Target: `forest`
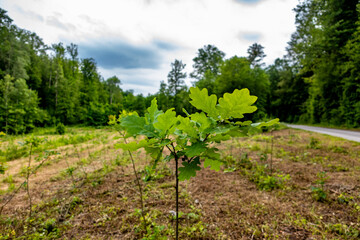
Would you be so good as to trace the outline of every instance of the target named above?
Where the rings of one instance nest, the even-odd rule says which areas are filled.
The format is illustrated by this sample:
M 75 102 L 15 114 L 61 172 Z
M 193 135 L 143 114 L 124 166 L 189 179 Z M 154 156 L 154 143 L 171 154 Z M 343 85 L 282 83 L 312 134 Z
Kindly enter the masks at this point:
M 294 10 L 296 14 L 296 30 L 288 41 L 286 55 L 269 65 L 265 64 L 266 48 L 256 41 L 247 48 L 247 56 L 228 56 L 216 46 L 211 44 L 200 46 L 192 60 L 192 72 L 185 72 L 186 66 L 181 57 L 172 61 L 165 81 L 161 81 L 157 93 L 146 96 L 122 89 L 122 79 L 116 76 L 105 79 L 100 73 L 96 58 L 81 58 L 80 49 L 76 43 L 55 43 L 47 46 L 37 34 L 16 26 L 5 10 L 0 8 L 0 239 L 140 239 L 144 240 L 189 239 L 207 239 L 230 240 L 237 239 L 360 239 L 360 142 L 294 128 L 281 122 L 360 129 L 360 1 L 342 0 L 301 0 Z M 193 87 L 185 85 L 190 77 Z
M 189 103 L 189 90 L 184 81 L 187 76 L 191 77 L 193 85 L 201 89 L 206 87 L 210 94 L 220 96 L 235 89 L 248 88 L 252 94 L 259 98 L 256 104 L 259 110 L 249 118 L 259 120 L 279 117 L 281 121 L 288 122 L 329 125 L 356 128 L 360 126 L 360 23 L 359 16 L 360 6 L 356 0 L 328 0 L 324 1 L 306 0 L 300 2 L 294 10 L 296 14 L 296 29 L 288 43 L 286 55 L 267 66 L 262 62 L 266 55 L 264 47 L 257 42 L 248 47 L 248 56 L 235 56 L 225 57 L 225 53 L 213 45 L 209 44 L 199 48 L 197 54 L 193 59 L 193 72 L 189 73 L 184 72 L 185 65 L 181 60 L 175 59 L 169 68 L 166 82 L 162 81 L 156 94 L 145 96 L 141 94 L 135 95 L 133 91 L 121 89 L 121 80 L 116 75 L 105 80 L 98 71 L 96 59 L 91 58 L 79 59 L 78 45 L 74 44 L 55 43 L 50 46 L 46 45 L 38 35 L 15 25 L 5 9 L 0 10 L 0 130 L 7 134 L 18 134 L 30 132 L 36 127 L 51 126 L 61 123 L 68 125 L 81 124 L 95 126 L 107 125 L 109 115 L 115 115 L 123 110 L 136 111 L 141 116 L 150 105 L 152 99 L 157 97 L 159 109 L 164 110 L 174 107 L 178 114 L 183 114 L 182 108 L 195 111 Z

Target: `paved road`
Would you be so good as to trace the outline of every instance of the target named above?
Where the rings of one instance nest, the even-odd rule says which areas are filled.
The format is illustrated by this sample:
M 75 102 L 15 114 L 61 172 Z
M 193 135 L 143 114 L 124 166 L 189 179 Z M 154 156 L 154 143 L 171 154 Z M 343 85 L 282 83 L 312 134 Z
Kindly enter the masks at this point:
M 287 124 L 289 127 L 301 129 L 309 131 L 316 132 L 333 136 L 339 137 L 350 140 L 358 142 L 360 142 L 360 132 L 356 131 L 343 130 L 327 128 L 319 127 L 315 127 L 300 125 Z

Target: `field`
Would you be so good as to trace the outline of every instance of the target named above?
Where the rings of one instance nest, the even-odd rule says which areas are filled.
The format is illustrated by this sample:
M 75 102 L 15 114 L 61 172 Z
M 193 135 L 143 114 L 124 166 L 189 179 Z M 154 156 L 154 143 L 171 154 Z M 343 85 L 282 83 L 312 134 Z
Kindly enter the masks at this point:
M 180 182 L 180 239 L 359 239 L 360 232 L 360 143 L 294 129 L 283 129 L 246 138 L 235 138 L 219 145 L 224 163 L 222 171 L 217 172 L 209 169 L 201 170 L 192 180 Z M 6 161 L 6 170 L 0 177 L 0 239 L 173 239 L 175 235 L 175 222 L 173 214 L 175 210 L 174 167 L 173 162 L 162 162 L 150 179 L 144 180 L 145 167 L 151 162 L 142 149 L 134 154 L 136 168 L 142 175 L 142 184 L 147 223 L 146 232 L 140 213 L 139 193 L 129 154 L 113 147 L 122 141 L 118 133 L 110 128 L 68 128 L 65 135 L 54 134 L 54 129 L 40 129 L 33 134 L 43 141 L 36 146 L 25 144 L 29 136 L 18 137 L 6 136 L 1 137 L 0 158 Z

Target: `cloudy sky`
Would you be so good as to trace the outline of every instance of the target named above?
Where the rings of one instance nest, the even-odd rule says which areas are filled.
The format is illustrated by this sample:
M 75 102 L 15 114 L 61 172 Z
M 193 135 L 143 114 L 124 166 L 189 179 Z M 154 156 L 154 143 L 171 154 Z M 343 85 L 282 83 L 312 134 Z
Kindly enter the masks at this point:
M 0 0 L 0 7 L 6 10 L 17 26 L 35 32 L 48 44 L 62 42 L 66 44 L 74 43 L 78 45 L 80 58 L 93 57 L 97 62 L 99 71 L 105 79 L 115 75 L 121 79 L 123 89 L 134 89 L 135 93 L 154 93 L 158 91 L 161 79 L 167 81 L 167 75 L 171 68 L 170 64 L 176 59 L 182 60 L 186 65 L 185 71 L 189 74 L 192 70 L 192 60 L 196 55 L 198 49 L 208 44 L 213 44 L 226 53 L 226 59 L 235 55 L 246 56 L 248 47 L 255 42 L 259 43 L 265 47 L 265 64 L 272 64 L 275 59 L 284 55 L 291 33 L 295 31 L 294 19 L 295 15 L 292 10 L 299 0 L 101 0 Z M 190 87 L 192 79 L 187 79 L 186 82 Z

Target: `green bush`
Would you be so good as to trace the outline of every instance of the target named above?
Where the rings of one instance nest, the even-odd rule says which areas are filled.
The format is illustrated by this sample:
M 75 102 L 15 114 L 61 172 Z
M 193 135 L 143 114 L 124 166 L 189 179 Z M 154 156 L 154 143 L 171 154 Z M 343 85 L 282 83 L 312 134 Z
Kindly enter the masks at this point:
M 66 130 L 66 129 L 63 123 L 58 123 L 56 127 L 56 133 L 61 135 L 65 134 Z

